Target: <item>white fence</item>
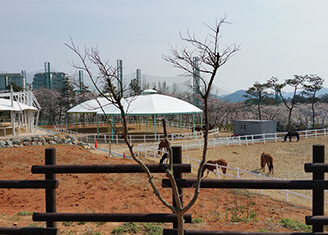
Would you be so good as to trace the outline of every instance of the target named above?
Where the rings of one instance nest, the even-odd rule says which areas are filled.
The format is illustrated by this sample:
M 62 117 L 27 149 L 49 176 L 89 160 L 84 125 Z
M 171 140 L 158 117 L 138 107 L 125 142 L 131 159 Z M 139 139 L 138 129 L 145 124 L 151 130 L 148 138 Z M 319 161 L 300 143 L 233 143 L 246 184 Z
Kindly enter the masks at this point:
M 266 176 L 259 173 L 260 174 L 258 174 L 237 168 L 230 167 L 218 165 L 219 164 L 210 164 L 206 163 L 209 165 L 214 166 L 216 167 L 216 171 L 210 171 L 216 174 L 218 179 L 220 179 L 220 175 L 224 175 L 224 176 L 236 179 L 245 180 L 245 178 L 242 178 L 240 175 L 241 172 L 247 175 L 249 175 L 257 178 L 260 180 L 282 180 L 282 179 Z M 312 200 L 312 197 L 311 197 L 287 190 L 278 190 L 285 192 L 285 201 L 289 201 L 288 195 L 290 194 L 304 198 Z M 191 166 L 198 169 L 200 161 L 189 157 L 187 156 L 182 158 L 186 158 L 187 163 L 192 165 Z M 236 172 L 236 175 L 226 174 L 219 172 L 219 167 L 229 169 L 230 172 Z M 194 165 L 190 162 L 197 162 L 197 165 Z M 262 190 L 260 188 L 259 193 L 262 194 Z M 328 204 L 327 200 L 326 202 L 325 200 L 325 204 Z
M 69 134 L 73 135 L 80 141 L 91 143 L 96 141 L 96 139 L 98 143 L 107 143 L 109 142 L 117 144 L 124 143 L 124 139 L 117 135 L 106 134 L 86 133 L 80 133 L 70 130 L 65 129 L 61 126 L 55 126 L 55 131 Z M 130 143 L 152 143 L 149 145 L 153 145 L 152 142 L 160 140 L 164 138 L 164 134 L 156 134 L 156 138 L 154 134 L 137 134 L 131 135 L 131 133 L 128 137 Z M 193 132 L 183 133 L 172 133 L 167 135 L 171 142 L 175 142 L 182 139 L 185 141 L 192 139 L 197 140 L 203 140 L 203 132 Z M 214 129 L 209 131 L 209 136 L 217 136 L 219 133 L 219 129 Z M 174 126 L 175 124 L 171 122 L 170 126 Z M 187 127 L 186 125 L 183 126 Z M 198 142 L 201 143 L 201 141 Z
M 283 180 L 281 179 L 267 176 L 260 173 L 259 174 L 240 169 L 238 167 L 234 168 L 233 167 L 223 166 L 216 164 L 211 164 L 207 163 L 208 165 L 215 166 L 217 171 L 213 171 L 207 170 L 217 175 L 217 178 L 220 179 L 220 176 L 230 177 L 230 178 L 242 180 L 253 178 L 254 179 L 255 178 L 259 180 Z M 286 190 L 277 190 L 285 193 L 285 200 L 289 202 L 289 198 L 288 195 L 290 194 L 307 199 L 312 200 L 312 197 L 307 196 L 302 194 L 285 189 Z M 186 159 L 186 163 L 191 165 L 191 167 L 195 168 L 198 170 L 200 162 L 200 160 L 194 159 L 187 156 L 182 156 L 183 159 Z M 224 174 L 219 171 L 219 168 L 225 168 L 230 170 L 228 171 L 227 169 L 227 172 L 232 172 L 236 174 Z M 156 161 L 158 160 L 156 159 L 161 157 L 155 154 L 151 156 L 149 156 L 145 155 L 146 159 L 148 157 L 153 157 L 155 162 Z M 240 173 L 242 173 L 248 176 L 243 178 Z M 262 194 L 262 190 L 260 188 L 259 193 Z M 324 204 L 328 204 L 327 200 Z
M 217 137 L 219 134 L 219 132 L 216 132 L 209 136 L 208 141 L 208 147 L 214 147 L 218 145 L 224 145 L 228 146 L 231 145 L 253 145 L 256 143 L 263 143 L 275 141 L 275 142 L 284 140 L 284 135 L 285 137 L 286 132 L 276 133 L 268 133 L 253 135 L 236 136 L 228 137 Z M 185 138 L 176 139 L 170 144 L 176 145 L 180 145 L 185 150 L 192 149 L 196 149 L 196 148 L 200 149 L 204 146 L 204 141 L 201 134 L 200 138 L 196 138 L 192 140 Z M 327 129 L 317 129 L 311 130 L 299 131 L 300 139 L 305 139 L 323 137 L 327 137 Z M 146 143 L 142 144 L 137 144 L 137 152 L 144 152 L 145 155 L 150 154 L 146 152 L 155 152 L 158 145 L 151 143 Z M 292 141 L 296 141 L 296 137 L 292 137 Z M 286 141 L 290 141 L 288 137 Z

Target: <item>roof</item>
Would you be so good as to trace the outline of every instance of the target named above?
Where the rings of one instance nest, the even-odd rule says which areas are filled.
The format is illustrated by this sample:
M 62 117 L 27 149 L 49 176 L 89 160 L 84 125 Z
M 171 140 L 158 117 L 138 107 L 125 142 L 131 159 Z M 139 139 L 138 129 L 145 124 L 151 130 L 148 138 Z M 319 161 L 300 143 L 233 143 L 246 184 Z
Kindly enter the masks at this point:
M 195 106 L 187 102 L 177 98 L 165 95 L 157 94 L 149 94 L 145 95 L 141 95 L 127 98 L 122 100 L 122 104 L 127 115 L 157 115 L 172 114 L 183 114 L 202 113 L 202 110 Z M 105 98 L 98 98 L 99 104 L 96 100 L 97 99 L 87 101 L 78 105 L 67 111 L 69 113 L 97 113 L 98 115 L 102 115 L 106 114 L 111 115 L 120 115 L 121 113 L 119 109 L 112 104 Z M 100 103 L 104 110 L 101 110 L 99 103 Z
M 0 111 L 15 111 L 30 110 L 37 111 L 37 108 L 33 107 L 34 106 L 29 106 L 25 104 L 15 101 L 13 101 L 13 106 L 11 106 L 11 100 L 9 99 L 0 98 Z
M 107 97 L 100 97 L 95 99 L 89 100 L 77 105 L 67 111 L 69 113 L 97 113 L 100 109 L 101 111 L 101 107 L 105 107 L 105 106 L 110 104 Z
M 198 113 L 202 113 L 202 110 L 195 106 L 187 102 L 174 97 L 158 94 L 151 94 L 147 95 L 141 95 L 127 98 L 123 103 L 124 109 L 127 115 L 153 115 L 160 114 L 158 115 L 171 114 L 185 114 Z M 115 107 L 111 105 L 104 107 L 104 112 L 101 110 L 96 113 L 98 114 L 108 114 L 119 115 L 120 111 Z

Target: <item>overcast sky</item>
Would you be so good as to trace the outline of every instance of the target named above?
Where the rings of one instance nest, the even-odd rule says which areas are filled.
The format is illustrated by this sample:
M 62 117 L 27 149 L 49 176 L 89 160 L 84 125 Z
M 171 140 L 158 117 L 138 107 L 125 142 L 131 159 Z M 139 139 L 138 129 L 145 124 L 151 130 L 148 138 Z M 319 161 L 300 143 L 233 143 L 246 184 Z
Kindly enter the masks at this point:
M 219 70 L 215 83 L 217 87 L 232 92 L 252 86 L 255 81 L 264 82 L 273 76 L 282 81 L 295 75 L 316 74 L 326 79 L 324 86 L 328 88 L 328 1 L 324 0 L 214 0 L 162 0 L 119 0 L 92 0 L 88 1 L 74 0 L 58 0 L 54 1 L 34 0 L 0 0 L 0 72 L 14 73 L 23 70 L 30 72 L 44 72 L 44 62 L 50 62 L 52 69 L 72 75 L 77 71 L 70 65 L 71 61 L 78 62 L 78 57 L 64 45 L 70 42 L 70 35 L 79 48 L 98 47 L 103 59 L 115 65 L 117 59 L 123 59 L 124 74 L 134 73 L 139 67 L 143 74 L 164 77 L 176 76 L 182 73 L 163 60 L 162 55 L 170 55 L 170 45 L 179 46 L 183 45 L 178 32 L 184 34 L 188 28 L 202 41 L 210 31 L 204 24 L 213 26 L 217 20 L 227 15 L 227 20 L 232 24 L 224 25 L 221 40 L 222 45 L 240 44 L 241 50 Z

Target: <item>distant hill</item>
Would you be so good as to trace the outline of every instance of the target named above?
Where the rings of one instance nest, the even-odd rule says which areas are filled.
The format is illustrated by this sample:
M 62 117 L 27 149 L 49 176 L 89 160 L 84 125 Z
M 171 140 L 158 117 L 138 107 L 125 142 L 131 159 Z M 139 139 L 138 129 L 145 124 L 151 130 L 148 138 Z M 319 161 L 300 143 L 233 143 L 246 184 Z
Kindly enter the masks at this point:
M 232 103 L 237 102 L 244 101 L 248 99 L 242 96 L 245 95 L 246 95 L 246 90 L 237 90 L 236 92 L 226 95 L 221 96 L 217 97 L 221 99 Z
M 190 87 L 192 83 L 192 78 L 190 77 L 181 76 L 165 77 L 154 76 L 145 74 L 142 74 L 141 81 L 142 87 L 145 83 L 149 83 L 150 87 L 153 88 L 153 86 L 159 87 L 158 86 L 159 82 L 163 83 L 165 81 L 168 88 L 172 91 L 174 82 L 177 86 L 177 89 L 180 91 L 190 90 Z M 220 96 L 225 95 L 230 93 L 216 86 L 214 84 L 211 93 L 217 96 Z M 130 82 L 132 78 L 133 80 L 135 77 L 135 73 L 131 73 L 133 74 L 128 74 L 124 75 L 125 83 L 127 86 Z
M 219 98 L 223 100 L 225 100 L 232 103 L 237 102 L 239 102 L 247 100 L 249 98 L 247 98 L 242 95 L 247 95 L 246 90 L 237 90 L 237 91 L 227 95 L 217 96 Z M 325 88 L 325 87 L 318 91 L 317 96 L 319 96 L 328 93 L 328 88 Z M 293 97 L 293 92 L 283 92 L 284 97 L 289 98 Z M 299 94 L 300 94 L 301 91 L 300 91 L 296 93 Z

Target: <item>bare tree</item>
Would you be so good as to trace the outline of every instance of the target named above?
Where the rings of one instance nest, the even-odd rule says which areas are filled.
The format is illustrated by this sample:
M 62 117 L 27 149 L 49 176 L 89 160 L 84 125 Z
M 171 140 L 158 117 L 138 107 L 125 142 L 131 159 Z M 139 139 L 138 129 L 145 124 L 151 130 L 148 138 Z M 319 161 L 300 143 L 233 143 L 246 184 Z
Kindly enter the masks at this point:
M 314 128 L 315 122 L 315 113 L 314 106 L 318 99 L 316 96 L 318 90 L 322 89 L 323 85 L 324 79 L 316 75 L 309 75 L 308 74 L 307 79 L 308 84 L 304 84 L 304 91 L 302 91 L 302 94 L 309 98 L 310 103 L 311 101 L 312 115 L 312 128 Z
M 60 104 L 59 106 L 59 100 L 60 94 L 58 91 L 54 90 L 50 90 L 46 88 L 41 88 L 39 89 L 34 91 L 34 95 L 35 95 L 42 108 L 41 112 L 41 116 L 40 119 L 48 121 L 48 125 L 52 125 L 57 124 L 60 120 L 60 115 L 62 111 L 62 108 Z
M 214 124 L 217 125 L 222 125 L 223 123 L 222 119 L 223 120 L 226 114 L 225 113 L 225 108 L 227 105 L 227 101 L 226 101 L 212 97 L 208 99 L 209 118 L 209 122 Z
M 174 213 L 178 216 L 178 235 L 184 234 L 184 223 L 183 216 L 194 204 L 198 198 L 201 178 L 201 170 L 205 164 L 206 156 L 208 133 L 208 106 L 207 101 L 210 94 L 209 92 L 215 77 L 217 71 L 221 66 L 227 62 L 229 58 L 239 50 L 238 46 L 234 45 L 227 47 L 223 51 L 219 51 L 219 39 L 222 25 L 228 23 L 225 18 L 216 23 L 215 28 L 207 27 L 211 30 L 212 34 L 206 37 L 204 43 L 192 36 L 188 33 L 187 38 L 180 35 L 182 40 L 193 46 L 193 50 L 189 51 L 185 48 L 180 52 L 176 49 L 172 47 L 172 56 L 164 56 L 165 60 L 188 73 L 192 73 L 193 69 L 192 57 L 196 54 L 200 58 L 201 64 L 201 68 L 200 72 L 210 76 L 209 81 L 203 76 L 200 80 L 204 88 L 203 92 L 199 91 L 204 103 L 205 128 L 204 147 L 203 156 L 197 176 L 197 183 L 194 196 L 187 206 L 183 207 L 180 197 L 178 188 L 173 173 L 173 163 L 170 145 L 169 148 L 169 166 L 165 175 L 170 179 L 175 203 L 172 205 L 165 200 L 161 195 L 154 182 L 153 177 L 145 164 L 140 159 L 136 157 L 133 151 L 133 147 L 127 137 L 128 132 L 126 116 L 126 111 L 123 105 L 121 92 L 119 92 L 123 87 L 118 78 L 117 73 L 117 67 L 110 65 L 108 61 L 104 62 L 101 58 L 98 50 L 93 48 L 90 50 L 85 49 L 84 53 L 80 52 L 79 48 L 75 46 L 72 40 L 70 44 L 66 44 L 80 59 L 82 65 L 77 65 L 73 63 L 73 67 L 86 71 L 93 84 L 98 92 L 102 96 L 107 98 L 109 103 L 113 104 L 120 110 L 123 123 L 123 131 L 122 136 L 129 150 L 131 156 L 142 168 L 146 174 L 153 191 L 160 201 Z M 105 96 L 102 90 L 97 85 L 100 80 L 105 84 L 107 91 L 112 95 L 110 97 Z M 91 70 L 89 63 L 95 66 L 99 75 L 94 75 Z M 114 86 L 118 84 L 118 89 Z M 168 144 L 168 140 L 165 138 Z
M 179 226 L 178 230 L 178 234 L 183 234 L 184 228 L 183 216 L 194 204 L 199 196 L 199 192 L 201 179 L 201 171 L 206 162 L 206 158 L 208 139 L 209 116 L 208 115 L 208 100 L 210 95 L 210 91 L 218 69 L 223 65 L 239 50 L 239 46 L 233 45 L 226 47 L 220 51 L 219 42 L 221 34 L 221 29 L 223 25 L 228 23 L 225 17 L 217 22 L 214 27 L 207 26 L 212 33 L 206 37 L 204 41 L 199 40 L 195 35 L 187 31 L 187 36 L 185 37 L 180 33 L 181 40 L 187 43 L 193 48 L 190 51 L 186 46 L 180 50 L 171 46 L 171 56 L 163 56 L 164 59 L 175 67 L 183 70 L 185 75 L 193 75 L 195 70 L 194 57 L 198 57 L 199 61 L 199 70 L 200 74 L 198 83 L 195 87 L 196 91 L 200 96 L 202 98 L 204 110 L 203 111 L 205 127 L 204 134 L 204 144 L 202 158 L 198 171 L 197 178 L 197 182 L 195 188 L 194 196 L 186 206 L 183 206 L 181 201 L 179 199 L 178 195 L 174 195 L 178 205 L 172 210 L 178 217 Z

